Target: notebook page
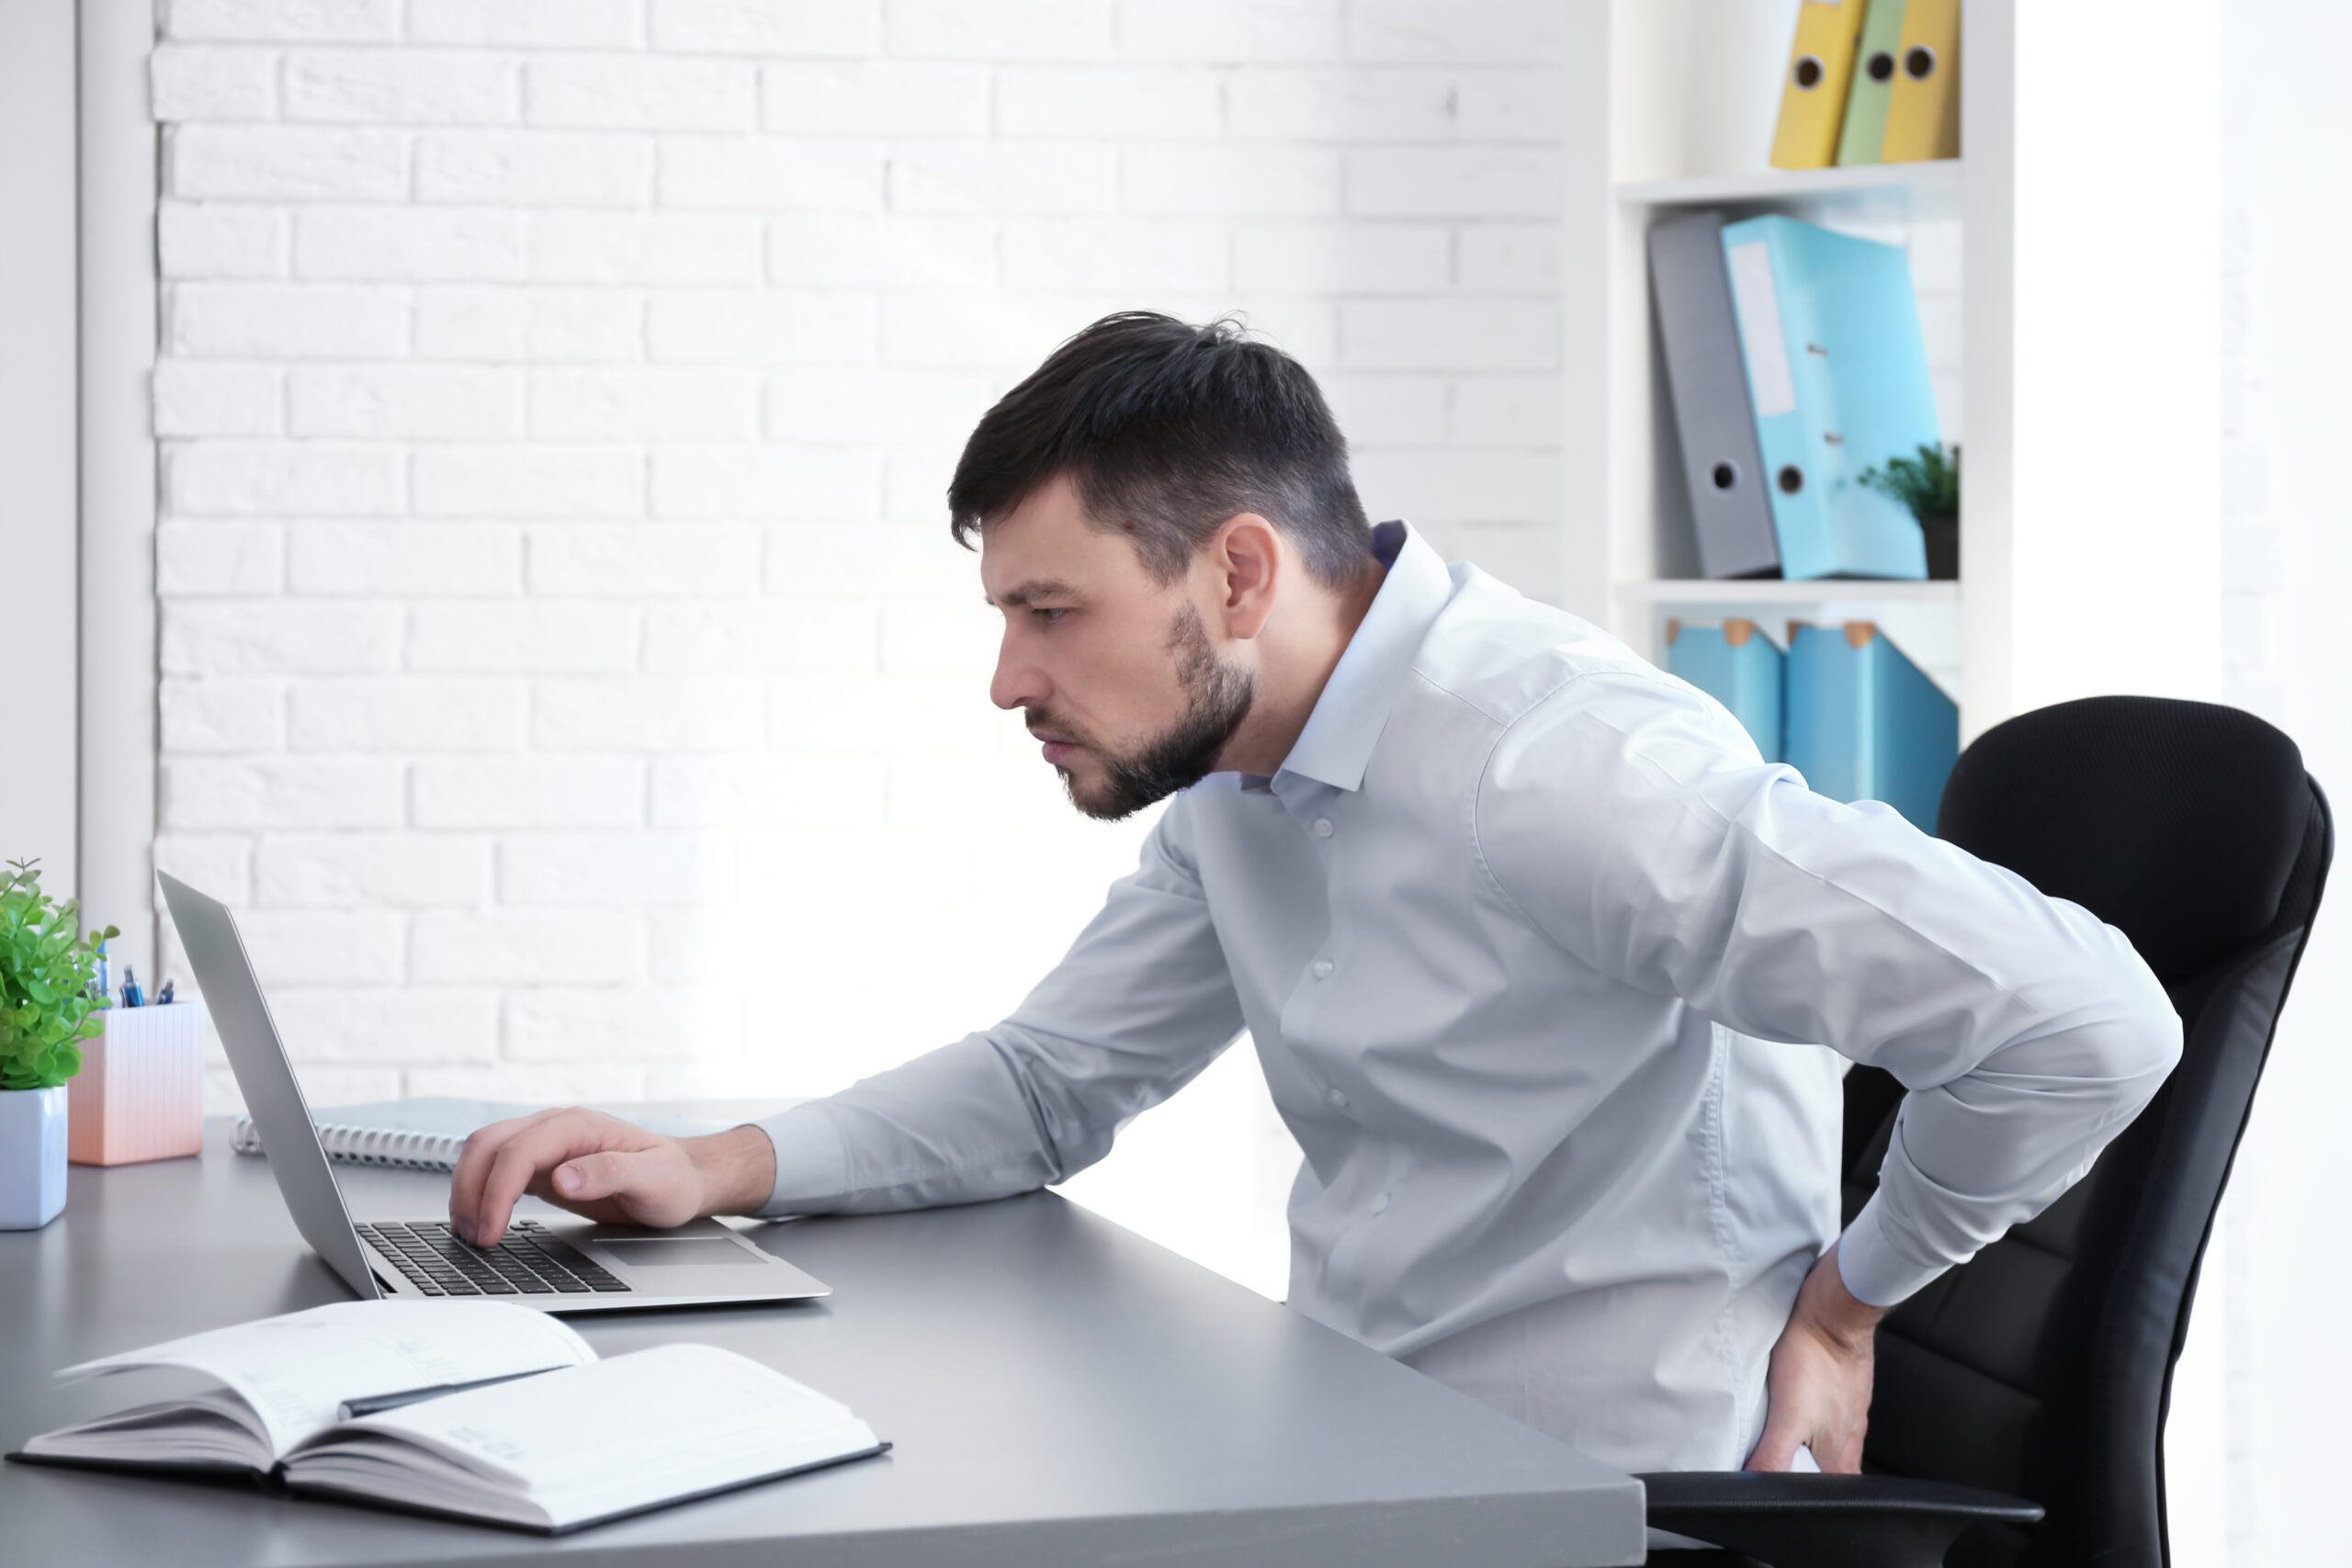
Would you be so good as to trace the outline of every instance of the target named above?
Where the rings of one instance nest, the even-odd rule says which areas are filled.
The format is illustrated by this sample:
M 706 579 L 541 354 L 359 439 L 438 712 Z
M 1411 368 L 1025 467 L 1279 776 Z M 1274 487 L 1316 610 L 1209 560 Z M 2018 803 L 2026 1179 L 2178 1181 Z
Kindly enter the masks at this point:
M 254 1413 L 240 1398 L 216 1389 L 190 1399 L 162 1402 L 132 1407 L 28 1438 L 23 1447 L 30 1454 L 155 1463 L 211 1463 L 266 1469 L 270 1461 Z
M 706 1344 L 672 1344 L 622 1355 L 578 1368 L 411 1405 L 345 1424 L 343 1431 L 401 1436 L 478 1475 L 540 1502 L 553 1523 L 565 1523 L 872 1448 L 876 1437 L 847 1407 L 748 1358 Z M 323 1462 L 336 1439 L 319 1445 Z
M 545 1314 L 500 1302 L 345 1302 L 210 1331 L 71 1366 L 56 1374 L 63 1382 L 159 1366 L 189 1369 L 208 1374 L 243 1396 L 258 1416 L 274 1456 L 332 1425 L 343 1400 L 594 1361 L 594 1352 L 573 1330 Z

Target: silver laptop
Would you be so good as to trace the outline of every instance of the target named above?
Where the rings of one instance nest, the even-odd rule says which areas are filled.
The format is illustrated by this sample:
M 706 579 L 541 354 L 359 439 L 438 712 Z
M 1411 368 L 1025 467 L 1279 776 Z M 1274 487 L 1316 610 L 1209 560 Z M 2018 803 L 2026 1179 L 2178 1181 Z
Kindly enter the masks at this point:
M 500 1300 L 558 1314 L 827 1296 L 831 1288 L 709 1218 L 668 1230 L 516 1217 L 498 1246 L 479 1248 L 455 1235 L 445 1218 L 353 1223 L 230 912 L 222 904 L 167 874 L 159 874 L 168 907 L 266 1155 L 268 1166 L 303 1239 L 363 1298 Z

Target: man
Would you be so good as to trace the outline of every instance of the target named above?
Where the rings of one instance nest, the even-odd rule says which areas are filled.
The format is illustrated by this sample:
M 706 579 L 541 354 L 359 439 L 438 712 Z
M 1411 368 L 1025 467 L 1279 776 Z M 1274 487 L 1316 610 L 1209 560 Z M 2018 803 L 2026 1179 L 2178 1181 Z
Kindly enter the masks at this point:
M 1125 1122 L 1186 1084 L 1247 1026 L 1304 1159 L 1291 1199 L 1290 1305 L 1622 1468 L 1857 1468 L 1871 1388 L 1872 1325 L 1886 1308 L 2054 1200 L 2152 1096 L 2179 1053 L 2180 1025 L 2158 983 L 2118 930 L 1915 828 L 1884 804 L 1834 802 L 1761 755 L 1725 709 L 1589 624 L 1441 558 L 1403 522 L 1369 528 L 1326 403 L 1298 365 L 1232 327 L 1124 312 L 1075 336 L 987 413 L 967 445 L 948 497 L 956 537 L 978 536 L 983 587 L 1006 621 L 990 697 L 1022 711 L 1079 810 L 1111 818 L 1167 800 L 1139 858 L 1060 963 L 1004 1021 L 762 1123 L 677 1142 L 574 1108 L 495 1124 L 469 1139 L 452 1182 L 451 1214 L 462 1235 L 493 1243 L 526 1190 L 595 1218 L 671 1225 L 698 1214 L 864 1212 L 992 1199 L 1058 1181 L 1104 1156 Z M 1874 1199 L 1838 1236 L 1839 1079 L 1832 1051 L 1889 1069 L 1909 1089 Z

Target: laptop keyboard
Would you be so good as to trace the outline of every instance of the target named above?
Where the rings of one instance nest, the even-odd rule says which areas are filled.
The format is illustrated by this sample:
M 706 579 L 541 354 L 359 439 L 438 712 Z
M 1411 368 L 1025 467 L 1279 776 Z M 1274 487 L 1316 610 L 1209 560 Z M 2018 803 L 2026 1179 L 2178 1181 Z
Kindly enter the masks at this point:
M 356 1224 L 354 1228 L 424 1294 L 434 1296 L 498 1296 L 513 1294 L 588 1294 L 628 1292 L 632 1288 L 532 1220 L 514 1220 L 499 1244 L 484 1248 L 464 1241 L 446 1224 Z

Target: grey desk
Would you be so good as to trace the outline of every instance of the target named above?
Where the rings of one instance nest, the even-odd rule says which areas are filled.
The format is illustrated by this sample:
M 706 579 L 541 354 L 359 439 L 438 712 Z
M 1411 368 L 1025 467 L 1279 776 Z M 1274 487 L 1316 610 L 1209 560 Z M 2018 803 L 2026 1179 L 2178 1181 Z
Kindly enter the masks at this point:
M 956 1209 L 762 1225 L 747 1233 L 830 1282 L 836 1293 L 817 1304 L 622 1314 L 571 1320 L 605 1354 L 689 1337 L 756 1357 L 847 1404 L 898 1446 L 889 1455 L 553 1539 L 164 1480 L 0 1464 L 0 1555 L 21 1563 L 225 1565 L 485 1563 L 554 1555 L 571 1564 L 1020 1565 L 1171 1560 L 1188 1564 L 1612 1564 L 1642 1560 L 1642 1489 L 1632 1480 L 1048 1192 Z M 229 1152 L 225 1122 L 213 1122 L 204 1157 L 107 1169 L 74 1167 L 66 1212 L 44 1231 L 0 1233 L 0 1446 L 123 1402 L 124 1390 L 52 1383 L 54 1368 L 203 1328 L 348 1298 L 294 1234 L 263 1160 Z M 445 1178 L 338 1166 L 347 1200 L 359 1218 L 440 1214 Z

